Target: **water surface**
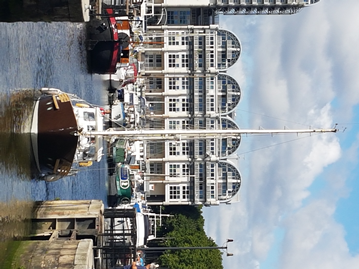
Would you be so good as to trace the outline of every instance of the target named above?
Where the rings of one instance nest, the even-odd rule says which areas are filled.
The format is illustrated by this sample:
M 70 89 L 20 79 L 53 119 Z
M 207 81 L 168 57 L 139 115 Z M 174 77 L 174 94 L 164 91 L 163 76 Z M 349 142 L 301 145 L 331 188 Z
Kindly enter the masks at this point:
M 32 110 L 32 103 L 36 95 L 36 89 L 43 87 L 55 87 L 67 92 L 74 93 L 92 103 L 100 104 L 102 99 L 102 84 L 100 76 L 89 74 L 87 70 L 87 57 L 85 47 L 85 24 L 65 23 L 0 23 L 0 145 L 0 222 L 1 238 L 7 238 L 18 237 L 25 233 L 26 228 L 16 228 L 17 233 L 9 227 L 15 227 L 31 216 L 32 201 L 36 201 L 60 199 L 102 199 L 106 205 L 107 190 L 106 185 L 107 175 L 105 157 L 100 163 L 96 163 L 91 167 L 82 169 L 77 175 L 63 178 L 55 182 L 49 183 L 36 179 L 31 171 L 31 146 L 28 135 L 23 132 L 27 129 Z

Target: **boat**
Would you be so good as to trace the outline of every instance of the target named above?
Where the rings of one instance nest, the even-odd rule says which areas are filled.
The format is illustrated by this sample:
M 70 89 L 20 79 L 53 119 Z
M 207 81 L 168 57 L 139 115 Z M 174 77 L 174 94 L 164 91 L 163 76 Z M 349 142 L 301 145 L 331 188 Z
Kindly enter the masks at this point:
M 137 202 L 145 199 L 143 191 L 144 191 L 144 186 L 143 173 L 139 171 L 139 166 L 138 168 L 128 164 L 122 163 L 117 163 L 115 170 L 116 194 L 115 201 L 111 203 L 113 206 L 129 204 L 133 204 Z
M 128 166 L 124 164 L 119 163 L 116 167 L 115 177 L 118 199 L 118 204 L 129 204 L 131 201 L 131 199 L 133 192 L 134 183 L 135 182 L 131 181 L 130 174 L 131 172 Z
M 127 155 L 128 142 L 127 140 L 119 139 L 113 143 L 112 150 L 110 145 L 110 156 L 107 156 L 113 159 L 111 160 L 115 163 L 124 163 L 126 159 Z
M 133 204 L 144 199 L 144 188 L 143 171 L 145 166 L 144 161 L 144 155 L 143 142 L 139 141 L 131 141 L 127 139 L 121 139 L 113 137 L 114 141 L 109 141 L 107 148 L 108 148 L 107 154 L 107 159 L 109 171 L 109 182 L 111 182 L 109 186 L 108 204 L 113 207 L 126 204 Z
M 147 206 L 146 201 L 142 200 L 133 204 L 123 204 L 113 208 L 107 209 L 113 213 L 114 218 L 112 224 L 113 225 L 112 229 L 116 226 L 116 231 L 121 231 L 124 233 L 122 235 L 116 234 L 112 240 L 115 245 L 120 246 L 127 245 L 129 246 L 144 247 L 148 244 L 148 242 L 157 238 L 157 225 L 162 226 L 162 217 L 172 217 L 168 214 L 156 214 Z M 124 214 L 120 217 L 116 212 L 124 212 L 124 210 L 131 213 L 128 215 Z M 135 236 L 130 236 L 131 233 L 128 231 L 132 231 L 136 230 Z M 109 222 L 109 226 L 111 225 Z
M 131 23 L 129 17 L 120 15 L 112 8 L 108 8 L 104 7 L 102 17 L 92 19 L 87 25 L 87 41 L 88 45 L 87 47 L 89 55 L 90 66 L 91 72 L 102 74 L 112 74 L 116 72 L 117 64 L 128 64 L 130 55 L 131 31 Z
M 163 130 L 127 129 L 115 130 L 111 128 L 104 130 L 104 116 L 100 107 L 91 104 L 73 94 L 66 93 L 54 88 L 41 88 L 41 94 L 37 99 L 34 106 L 33 115 L 31 125 L 31 136 L 33 153 L 37 168 L 39 172 L 39 177 L 47 181 L 55 181 L 65 176 L 75 174 L 80 167 L 91 166 L 93 162 L 99 162 L 103 155 L 103 137 L 117 137 L 123 139 L 132 141 L 132 145 L 136 145 L 132 153 L 127 155 L 126 161 L 126 165 L 133 165 L 129 173 L 133 173 L 134 177 L 134 181 L 141 181 L 141 169 L 135 171 L 143 156 L 143 145 L 137 145 L 134 141 L 163 140 L 172 140 L 210 138 L 229 136 L 233 138 L 238 137 L 242 134 L 260 134 L 293 133 L 336 132 L 338 129 L 279 130 L 245 130 L 241 129 L 225 130 Z M 129 185 L 133 185 L 131 181 Z M 127 160 L 129 156 L 131 159 Z
M 55 181 L 65 176 L 74 174 L 78 171 L 79 167 L 84 167 L 91 166 L 94 161 L 99 162 L 103 155 L 103 139 L 101 135 L 92 137 L 79 135 L 82 131 L 103 131 L 103 114 L 100 107 L 92 105 L 74 94 L 65 93 L 58 89 L 54 88 L 41 88 L 41 94 L 35 102 L 31 126 L 31 139 L 34 158 L 39 174 L 39 178 L 48 181 Z

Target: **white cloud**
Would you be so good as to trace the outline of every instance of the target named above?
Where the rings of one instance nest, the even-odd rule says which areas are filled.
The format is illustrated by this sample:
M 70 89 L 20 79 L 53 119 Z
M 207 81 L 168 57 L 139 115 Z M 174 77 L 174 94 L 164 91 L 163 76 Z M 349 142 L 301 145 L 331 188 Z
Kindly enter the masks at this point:
M 328 269 L 345 268 L 351 269 L 357 268 L 359 260 L 359 256 L 352 257 L 349 253 L 347 245 L 344 239 L 345 234 L 343 227 L 334 221 L 333 216 L 335 209 L 335 204 L 327 200 L 317 200 L 300 210 L 285 221 L 286 234 L 284 239 L 280 265 L 280 268 L 289 268 L 293 269 L 300 268 L 324 268 Z
M 229 237 L 236 237 L 235 262 L 224 259 L 225 268 L 232 268 L 234 263 L 240 268 L 258 268 L 261 261 L 265 260 L 274 241 L 274 231 L 278 228 L 285 228 L 285 233 L 279 263 L 283 268 L 356 268 L 359 258 L 350 256 L 344 237 L 344 229 L 333 217 L 338 199 L 349 194 L 345 182 L 348 168 L 352 169 L 358 164 L 357 143 L 342 155 L 338 135 L 327 135 L 313 135 L 307 139 L 307 135 L 293 136 L 258 137 L 250 139 L 251 149 L 264 148 L 269 145 L 278 144 L 278 146 L 246 154 L 246 159 L 240 161 L 240 168 L 244 174 L 242 186 L 245 195 L 240 204 L 206 210 L 206 222 L 215 215 L 219 222 L 213 221 L 207 225 L 209 234 L 216 234 L 216 240 L 219 244 Z M 236 33 L 244 46 L 238 70 L 240 83 L 251 88 L 241 87 L 244 94 L 249 101 L 249 110 L 254 113 L 248 115 L 251 125 L 247 127 L 283 128 L 283 123 L 290 128 L 322 127 L 329 128 L 333 127 L 335 122 L 352 122 L 352 108 L 359 103 L 359 77 L 356 73 L 358 69 L 359 49 L 359 37 L 356 33 L 359 25 L 359 19 L 356 14 L 359 7 L 359 1 L 349 0 L 340 3 L 334 0 L 326 0 L 293 16 L 278 16 L 226 17 L 224 26 Z M 313 196 L 308 189 L 319 176 L 324 174 L 329 188 Z M 337 170 L 328 175 L 334 168 L 329 166 L 334 163 Z M 344 167 L 339 172 L 337 167 Z M 289 143 L 284 141 L 295 140 Z

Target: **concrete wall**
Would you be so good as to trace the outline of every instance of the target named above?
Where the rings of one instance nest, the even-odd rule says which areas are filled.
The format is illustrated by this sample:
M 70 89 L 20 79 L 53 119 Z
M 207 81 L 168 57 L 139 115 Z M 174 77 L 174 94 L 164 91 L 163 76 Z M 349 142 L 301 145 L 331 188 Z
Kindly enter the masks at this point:
M 35 269 L 33 268 L 62 269 L 94 269 L 93 243 L 91 239 L 84 239 L 82 240 L 65 240 L 43 241 L 23 241 L 15 254 L 12 264 L 12 268 Z
M 76 232 L 76 234 L 82 236 L 81 238 L 92 238 L 97 236 L 97 234 L 103 232 L 103 218 L 104 206 L 102 200 L 62 200 L 58 201 L 49 201 L 37 202 L 34 208 L 34 215 L 32 221 L 32 228 L 31 232 L 33 235 L 40 236 L 47 234 L 53 234 L 55 230 L 59 232 L 59 237 L 70 236 L 70 232 Z

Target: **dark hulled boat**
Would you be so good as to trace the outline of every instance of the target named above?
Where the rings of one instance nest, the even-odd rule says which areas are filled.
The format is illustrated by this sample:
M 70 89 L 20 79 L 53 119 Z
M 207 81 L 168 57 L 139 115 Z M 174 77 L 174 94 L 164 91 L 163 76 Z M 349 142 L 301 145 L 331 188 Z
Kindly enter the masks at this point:
M 37 99 L 34 108 L 31 128 L 32 146 L 37 169 L 39 170 L 40 178 L 49 181 L 54 181 L 62 177 L 76 173 L 78 167 L 86 166 L 90 166 L 93 161 L 100 161 L 103 154 L 102 136 L 92 137 L 82 136 L 80 131 L 88 131 L 103 130 L 103 117 L 100 108 L 90 104 L 75 95 L 65 93 L 57 89 L 49 88 L 42 88 L 42 95 Z
M 111 8 L 104 8 L 104 14 L 99 18 L 93 18 L 87 25 L 87 38 L 89 59 L 90 63 L 89 64 L 91 72 L 102 74 L 111 74 L 116 72 L 117 63 L 125 62 L 128 63 L 129 59 L 129 48 L 131 32 L 131 29 L 128 16 L 125 16 Z

